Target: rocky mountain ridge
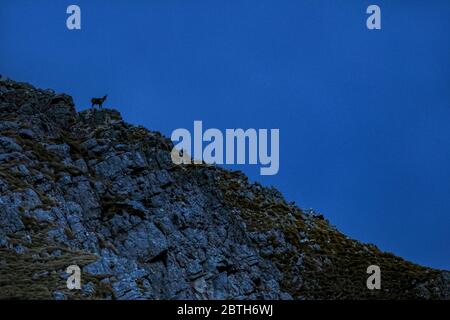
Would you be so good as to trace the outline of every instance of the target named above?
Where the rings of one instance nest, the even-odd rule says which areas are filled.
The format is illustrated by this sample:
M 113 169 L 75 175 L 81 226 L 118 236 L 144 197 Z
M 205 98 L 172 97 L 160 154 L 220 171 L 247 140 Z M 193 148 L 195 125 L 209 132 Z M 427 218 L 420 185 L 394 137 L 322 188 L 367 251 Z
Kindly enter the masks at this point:
M 321 216 L 287 202 L 277 190 L 250 183 L 242 173 L 207 165 L 173 165 L 170 155 L 172 142 L 161 134 L 125 123 L 116 109 L 88 110 L 77 113 L 72 98 L 67 95 L 2 78 L 0 82 L 0 299 L 450 299 L 450 272 L 418 266 L 368 244 L 347 238 Z M 82 290 L 66 289 L 66 268 L 74 263 L 82 268 Z M 374 263 L 382 269 L 382 290 L 368 290 L 366 286 L 366 268 Z

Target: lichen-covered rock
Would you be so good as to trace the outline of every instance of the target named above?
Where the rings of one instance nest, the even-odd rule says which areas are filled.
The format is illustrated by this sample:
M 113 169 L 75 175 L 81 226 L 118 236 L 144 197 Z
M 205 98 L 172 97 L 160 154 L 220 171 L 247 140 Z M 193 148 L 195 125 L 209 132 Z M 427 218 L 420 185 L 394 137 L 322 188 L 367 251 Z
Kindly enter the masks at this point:
M 243 174 L 205 165 L 175 166 L 170 159 L 171 142 L 157 133 L 125 123 L 117 111 L 108 109 L 76 112 L 71 97 L 48 90 L 39 90 L 27 84 L 1 79 L 0 84 L 0 298 L 53 299 L 259 299 L 405 298 L 449 299 L 449 273 L 418 266 L 344 236 L 319 215 L 287 203 L 277 190 L 250 183 Z M 365 287 L 366 269 L 369 264 L 379 264 L 383 271 L 383 290 L 371 291 Z M 74 263 L 82 269 L 82 289 L 71 291 L 66 288 L 66 268 Z

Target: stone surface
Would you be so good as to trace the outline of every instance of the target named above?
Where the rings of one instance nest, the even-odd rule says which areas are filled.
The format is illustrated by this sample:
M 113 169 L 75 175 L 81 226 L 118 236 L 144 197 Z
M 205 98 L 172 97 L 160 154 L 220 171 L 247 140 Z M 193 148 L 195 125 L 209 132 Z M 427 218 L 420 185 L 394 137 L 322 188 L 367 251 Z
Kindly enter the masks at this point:
M 242 173 L 229 171 L 211 166 L 174 166 L 170 159 L 171 142 L 159 133 L 125 123 L 116 110 L 85 110 L 77 114 L 71 97 L 48 90 L 39 90 L 27 84 L 4 79 L 0 83 L 0 254 L 0 298 L 87 299 L 305 299 L 412 298 L 449 299 L 449 273 L 421 267 L 344 236 L 313 210 L 303 210 L 287 202 L 277 190 L 250 183 Z M 384 291 L 372 292 L 365 289 L 366 267 L 375 261 L 380 264 L 387 278 L 383 278 Z M 82 267 L 83 287 L 78 293 L 65 289 L 66 269 L 71 263 Z M 19 271 L 23 269 L 31 271 L 25 275 Z

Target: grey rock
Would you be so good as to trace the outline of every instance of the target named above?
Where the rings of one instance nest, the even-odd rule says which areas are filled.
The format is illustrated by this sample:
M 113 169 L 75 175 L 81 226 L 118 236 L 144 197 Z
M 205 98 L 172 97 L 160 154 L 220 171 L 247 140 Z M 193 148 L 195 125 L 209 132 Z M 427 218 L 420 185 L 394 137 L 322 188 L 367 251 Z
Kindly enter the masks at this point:
M 91 282 L 86 283 L 88 284 L 83 285 L 81 289 L 84 295 L 89 296 L 95 295 L 94 294 L 96 290 L 95 285 Z
M 45 266 L 45 272 L 36 271 L 31 275 L 37 284 L 47 286 L 50 299 L 73 299 L 74 295 L 61 289 L 64 282 L 51 283 L 52 275 L 63 281 L 67 278 L 63 264 L 80 263 L 84 280 L 94 276 L 98 279 L 82 283 L 81 296 L 85 298 L 132 299 L 287 299 L 324 298 L 315 277 L 310 277 L 312 264 L 318 270 L 335 268 L 334 261 L 325 251 L 329 245 L 313 237 L 318 225 L 323 231 L 339 232 L 313 210 L 302 211 L 293 204 L 287 203 L 276 189 L 249 182 L 245 175 L 212 166 L 177 166 L 172 163 L 170 154 L 173 144 L 159 133 L 125 123 L 118 112 L 112 109 L 76 111 L 71 97 L 48 90 L 40 90 L 26 84 L 3 79 L 0 83 L 0 115 L 12 121 L 0 120 L 0 193 L 0 246 L 5 254 L 0 257 L 0 270 L 5 263 L 10 269 L 17 261 L 17 256 L 28 259 L 38 266 Z M 413 284 L 412 297 L 429 298 L 449 298 L 449 273 L 436 271 L 431 280 L 417 281 Z M 364 254 L 376 255 L 377 247 L 367 246 L 346 238 Z M 102 297 L 98 296 L 106 287 L 109 291 Z M 421 276 L 432 277 L 428 271 Z M 334 290 L 335 283 L 327 289 Z M 368 294 L 366 289 L 359 294 Z
M 66 144 L 50 144 L 45 146 L 45 148 L 49 151 L 54 153 L 58 155 L 62 158 L 69 158 L 70 156 L 70 147 Z
M 129 256 L 136 257 L 148 260 L 152 261 L 151 260 L 159 255 L 166 250 L 167 250 L 168 246 L 167 240 L 163 233 L 151 222 L 147 222 L 139 226 L 134 230 L 130 231 L 124 242 L 125 254 Z
M 55 291 L 53 294 L 54 299 L 57 300 L 67 300 L 67 298 L 64 293 L 63 293 L 59 291 Z
M 11 138 L 3 136 L 0 136 L 0 152 L 5 153 L 16 152 L 20 152 L 22 151 L 22 147 L 18 144 L 17 144 L 15 140 Z
M 37 136 L 36 135 L 34 131 L 30 129 L 22 128 L 24 129 L 20 129 L 18 132 L 21 137 L 27 139 L 36 139 Z

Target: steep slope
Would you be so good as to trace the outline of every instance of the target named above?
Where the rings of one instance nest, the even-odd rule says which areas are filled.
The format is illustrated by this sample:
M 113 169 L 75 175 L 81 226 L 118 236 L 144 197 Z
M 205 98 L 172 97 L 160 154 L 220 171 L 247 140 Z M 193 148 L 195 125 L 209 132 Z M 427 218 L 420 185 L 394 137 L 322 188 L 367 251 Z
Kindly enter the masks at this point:
M 127 124 L 116 110 L 87 110 L 77 114 L 71 96 L 37 89 L 28 84 L 2 79 L 0 83 L 0 298 L 39 299 L 244 299 L 450 299 L 450 272 L 430 269 L 413 264 L 391 254 L 382 252 L 375 247 L 347 238 L 320 216 L 287 203 L 277 190 L 249 183 L 244 174 L 206 165 L 174 165 L 170 159 L 171 142 L 156 132 Z M 66 267 L 77 263 L 82 269 L 82 290 L 69 291 L 66 287 Z M 380 265 L 382 272 L 382 289 L 370 291 L 366 286 L 366 268 L 372 264 Z

